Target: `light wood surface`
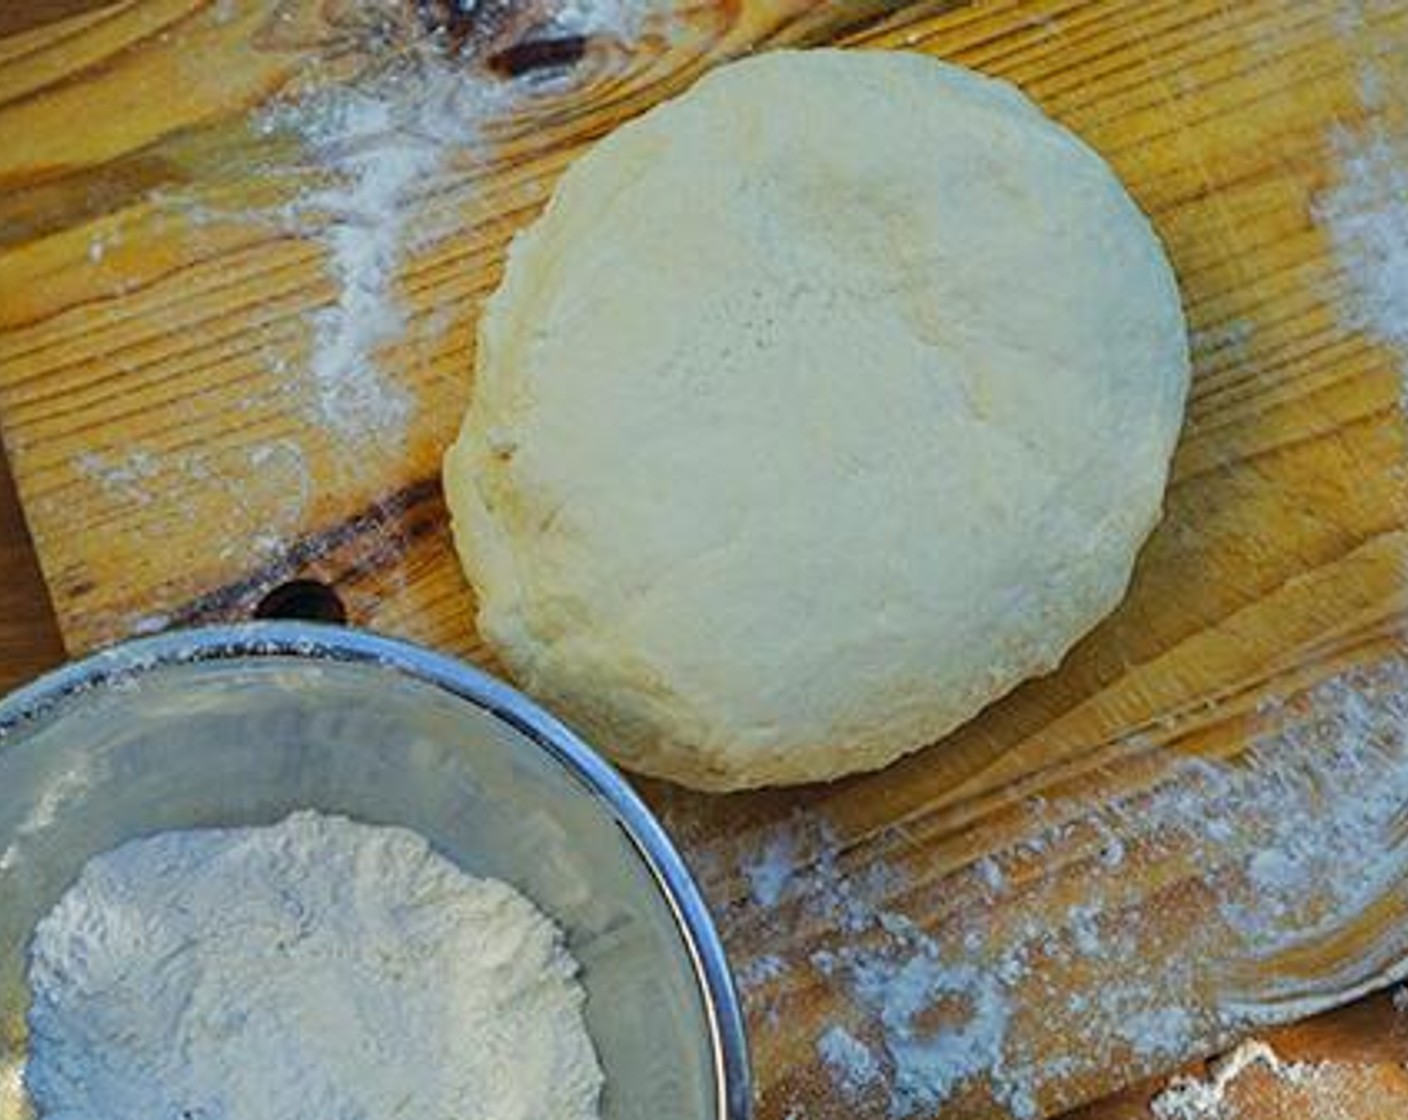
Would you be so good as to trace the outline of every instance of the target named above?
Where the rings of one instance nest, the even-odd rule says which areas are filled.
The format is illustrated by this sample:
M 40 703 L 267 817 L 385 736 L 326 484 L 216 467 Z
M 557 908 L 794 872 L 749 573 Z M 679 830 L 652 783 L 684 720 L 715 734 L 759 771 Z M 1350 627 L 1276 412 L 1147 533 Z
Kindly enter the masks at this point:
M 507 238 L 535 213 L 566 161 L 617 122 L 684 86 L 705 65 L 753 47 L 830 42 L 919 49 L 1013 80 L 1110 159 L 1166 240 L 1186 298 L 1198 370 L 1164 523 L 1142 558 L 1128 602 L 1050 678 L 1025 687 L 948 741 L 878 775 L 825 787 L 714 800 L 643 785 L 696 863 L 738 962 L 776 953 L 801 964 L 751 1003 L 764 1118 L 882 1115 L 879 1105 L 847 1101 L 820 1067 L 814 1042 L 825 1025 L 856 1013 L 842 991 L 804 966 L 836 940 L 822 920 L 780 925 L 750 894 L 745 866 L 785 821 L 824 821 L 849 876 L 885 866 L 877 901 L 950 948 L 974 919 L 984 926 L 973 959 L 991 969 L 1002 946 L 1033 926 L 1069 932 L 1073 908 L 1094 897 L 1127 918 L 1152 990 L 1192 1005 L 1197 1026 L 1173 1053 L 1118 1048 L 1092 1062 L 1076 997 L 1128 982 L 1129 959 L 1031 960 L 1005 1044 L 1042 1072 L 1031 1087 L 1036 1108 L 1054 1113 L 1226 1044 L 1238 1030 L 1218 1016 L 1230 990 L 1253 1003 L 1291 982 L 1300 998 L 1264 1014 L 1296 1016 L 1383 984 L 1402 962 L 1395 940 L 1407 903 L 1394 882 L 1297 954 L 1262 960 L 1234 941 L 1212 943 L 1180 979 L 1158 962 L 1201 938 L 1215 906 L 1198 850 L 1150 844 L 1109 875 L 1088 812 L 1174 781 L 1185 758 L 1236 759 L 1262 732 L 1315 715 L 1293 702 L 1319 680 L 1396 655 L 1404 618 L 1404 440 L 1395 357 L 1356 328 L 1353 285 L 1315 214 L 1346 174 L 1340 146 L 1403 125 L 1400 83 L 1365 80 L 1370 60 L 1396 67 L 1408 46 L 1408 15 L 1399 5 L 1163 3 L 697 3 L 671 33 L 647 35 L 636 53 L 590 51 L 579 78 L 545 85 L 492 127 L 490 153 L 448 168 L 424 192 L 445 230 L 409 255 L 399 283 L 412 334 L 380 358 L 417 407 L 403 448 L 351 445 L 317 422 L 300 387 L 310 348 L 309 316 L 335 298 L 320 246 L 267 220 L 317 176 L 298 146 L 251 127 L 251 114 L 291 82 L 347 81 L 375 50 L 336 21 L 345 6 L 133 0 L 7 8 L 0 31 L 0 422 L 67 647 L 75 652 L 147 627 L 246 615 L 267 590 L 293 575 L 325 578 L 341 592 L 355 620 L 494 664 L 472 631 L 473 606 L 449 551 L 435 468 L 467 394 L 475 310 L 496 280 Z M 974 1080 L 946 1102 L 951 1117 L 1002 1115 L 989 1084 Z M 976 875 L 985 856 L 1017 870 L 1012 889 L 987 898 Z
M 1222 1120 L 1380 1120 L 1408 1113 L 1408 1020 L 1387 995 L 1375 995 L 1328 1014 L 1264 1032 L 1264 1037 L 1285 1059 L 1308 1063 L 1357 1079 L 1351 1092 L 1338 1091 L 1331 1099 L 1339 1110 L 1318 1115 L 1278 1083 L 1258 1082 L 1229 1106 Z M 64 659 L 60 637 L 4 458 L 0 455 L 0 570 L 5 578 L 0 581 L 0 693 L 18 687 Z M 1167 1083 L 1160 1077 L 1120 1090 L 1109 1097 L 1068 1114 L 1065 1120 L 1150 1120 L 1149 1102 Z M 1182 1071 L 1196 1077 L 1204 1074 L 1200 1064 L 1191 1064 Z

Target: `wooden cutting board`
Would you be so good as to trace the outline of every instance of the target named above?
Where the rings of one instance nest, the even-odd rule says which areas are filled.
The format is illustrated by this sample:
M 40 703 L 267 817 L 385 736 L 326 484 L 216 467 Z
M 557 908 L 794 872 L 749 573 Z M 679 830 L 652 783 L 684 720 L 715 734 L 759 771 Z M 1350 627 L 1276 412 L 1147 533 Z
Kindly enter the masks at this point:
M 917 49 L 1012 80 L 1107 156 L 1153 219 L 1178 270 L 1192 330 L 1196 376 L 1164 523 L 1143 553 L 1128 601 L 1047 679 L 1027 685 L 945 742 L 879 774 L 824 787 L 714 799 L 641 783 L 696 865 L 719 915 L 746 993 L 764 1118 L 1048 1115 L 1209 1050 L 1260 1023 L 1299 1016 L 1386 983 L 1404 967 L 1408 861 L 1402 849 L 1405 603 L 1404 254 L 1408 225 L 1408 9 L 1388 2 L 1221 3 L 1198 0 L 1021 3 L 699 0 L 608 34 L 549 25 L 550 4 L 479 4 L 503 18 L 478 27 L 453 4 L 288 0 L 56 0 L 0 8 L 0 423 L 69 652 L 170 625 L 246 617 L 272 588 L 299 576 L 331 583 L 355 622 L 494 664 L 473 632 L 473 603 L 451 555 L 436 469 L 469 392 L 475 318 L 514 231 L 533 218 L 565 165 L 596 138 L 730 56 L 788 44 Z M 347 88 L 395 90 L 429 98 L 409 119 L 349 131 Z M 439 25 L 440 54 L 423 47 L 427 25 Z M 371 305 L 356 294 L 372 267 Z

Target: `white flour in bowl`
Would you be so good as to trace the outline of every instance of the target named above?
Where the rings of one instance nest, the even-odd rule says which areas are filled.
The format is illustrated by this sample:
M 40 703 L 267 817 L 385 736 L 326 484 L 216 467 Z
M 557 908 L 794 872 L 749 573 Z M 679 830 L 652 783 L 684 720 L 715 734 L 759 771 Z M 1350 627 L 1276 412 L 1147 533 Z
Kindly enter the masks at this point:
M 467 876 L 414 833 L 304 812 L 271 827 L 173 832 L 133 841 L 94 859 L 34 933 L 29 970 L 31 1050 L 24 1077 L 39 1114 L 77 1120 L 384 1120 L 401 1115 L 431 1120 L 585 1120 L 597 1118 L 602 1077 L 583 1019 L 584 994 L 556 927 L 504 882 Z

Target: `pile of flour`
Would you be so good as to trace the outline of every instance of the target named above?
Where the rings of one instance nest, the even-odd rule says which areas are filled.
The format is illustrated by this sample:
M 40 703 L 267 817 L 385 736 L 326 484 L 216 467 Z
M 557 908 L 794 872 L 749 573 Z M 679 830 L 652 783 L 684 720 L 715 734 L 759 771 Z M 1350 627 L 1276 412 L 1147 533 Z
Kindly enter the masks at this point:
M 24 1079 L 40 1115 L 79 1120 L 303 1120 L 381 1120 L 395 1116 L 489 1120 L 596 1120 L 602 1077 L 582 1016 L 584 995 L 556 928 L 511 886 L 466 875 L 413 833 L 304 812 L 268 828 L 174 832 L 134 841 L 94 859 L 35 932 L 31 952 L 31 1051 Z

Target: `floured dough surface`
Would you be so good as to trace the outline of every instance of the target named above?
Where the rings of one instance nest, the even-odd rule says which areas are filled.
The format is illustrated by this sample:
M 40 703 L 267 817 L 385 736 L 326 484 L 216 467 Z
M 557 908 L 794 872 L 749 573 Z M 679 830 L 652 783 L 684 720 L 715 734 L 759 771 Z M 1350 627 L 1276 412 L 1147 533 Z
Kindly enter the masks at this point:
M 445 470 L 457 545 L 479 598 L 479 628 L 520 682 L 627 767 L 710 790 L 824 779 L 880 766 L 947 733 L 1025 678 L 1045 672 L 1123 596 L 1137 549 L 1156 522 L 1189 380 L 1185 329 L 1174 279 L 1157 238 L 1104 161 L 1010 87 L 912 53 L 775 52 L 726 67 L 609 136 L 566 172 L 546 213 L 514 243 L 505 277 L 482 317 L 474 398 Z

